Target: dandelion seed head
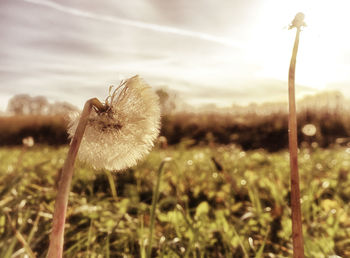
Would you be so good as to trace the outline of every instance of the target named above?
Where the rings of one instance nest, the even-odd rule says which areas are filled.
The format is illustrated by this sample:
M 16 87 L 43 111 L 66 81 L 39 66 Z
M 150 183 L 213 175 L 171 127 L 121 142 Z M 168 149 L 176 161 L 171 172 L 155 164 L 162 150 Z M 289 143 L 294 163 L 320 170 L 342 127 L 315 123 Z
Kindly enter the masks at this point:
M 124 82 L 115 90 L 111 93 L 110 87 L 110 93 L 105 102 L 106 110 L 102 111 L 94 110 L 90 114 L 78 155 L 79 160 L 89 163 L 96 169 L 121 170 L 133 166 L 148 153 L 154 145 L 154 141 L 157 137 L 159 133 L 160 123 L 160 110 L 158 97 L 146 83 L 136 75 Z M 78 116 L 71 124 L 68 130 L 70 137 L 73 137 L 79 120 Z
M 305 16 L 302 12 L 298 12 L 300 13 L 297 13 L 291 24 L 289 28 L 290 29 L 295 28 L 293 27 L 299 28 L 303 26 L 306 26 L 306 23 L 304 22 Z

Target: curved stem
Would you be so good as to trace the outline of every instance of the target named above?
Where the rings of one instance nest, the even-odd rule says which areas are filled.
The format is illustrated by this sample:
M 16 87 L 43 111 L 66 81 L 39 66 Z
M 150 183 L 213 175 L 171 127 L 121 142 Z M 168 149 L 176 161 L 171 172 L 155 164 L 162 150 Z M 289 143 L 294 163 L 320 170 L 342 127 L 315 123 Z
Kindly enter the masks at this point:
M 48 253 L 47 256 L 49 258 L 61 258 L 63 255 L 64 233 L 65 220 L 68 201 L 69 192 L 73 174 L 74 165 L 77 155 L 79 149 L 92 107 L 100 108 L 104 106 L 98 99 L 94 98 L 89 100 L 85 103 L 84 108 L 82 113 L 68 152 L 67 158 L 62 169 L 55 203 L 55 207 L 53 217 L 53 222 Z
M 300 200 L 299 175 L 298 168 L 298 159 L 297 154 L 298 150 L 297 135 L 297 119 L 296 115 L 295 92 L 295 74 L 296 58 L 298 49 L 299 41 L 300 27 L 297 28 L 295 41 L 289 70 L 289 79 L 288 83 L 289 87 L 289 140 L 290 162 L 291 184 L 291 199 L 292 221 L 293 258 L 303 258 L 304 256 L 303 236 L 302 231 L 301 209 Z

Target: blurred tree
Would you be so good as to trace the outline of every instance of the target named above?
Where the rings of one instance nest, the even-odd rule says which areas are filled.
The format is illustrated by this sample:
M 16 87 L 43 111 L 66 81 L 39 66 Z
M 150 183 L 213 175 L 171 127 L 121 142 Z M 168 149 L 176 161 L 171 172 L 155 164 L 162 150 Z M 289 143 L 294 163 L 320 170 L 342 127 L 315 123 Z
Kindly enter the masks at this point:
M 18 94 L 20 95 L 16 95 L 9 100 L 7 110 L 8 112 L 16 115 L 20 115 L 29 114 L 31 98 L 29 95 L 25 94 Z
M 29 113 L 31 114 L 44 115 L 48 113 L 49 107 L 50 105 L 45 97 L 41 96 L 35 96 L 37 97 L 32 97 L 30 102 L 29 105 Z
M 55 102 L 55 103 L 50 105 L 49 112 L 47 112 L 51 115 L 63 115 L 78 111 L 78 108 L 67 102 Z
M 156 92 L 157 96 L 158 94 L 162 114 L 169 114 L 175 110 L 176 108 L 176 103 L 175 105 L 176 100 L 176 96 L 175 94 L 171 94 L 164 89 L 158 89 Z
M 47 114 L 50 105 L 45 97 L 41 96 L 32 97 L 26 94 L 19 94 L 10 99 L 8 104 L 7 111 L 15 115 L 27 115 L 31 114 L 42 115 Z
M 46 98 L 42 96 L 38 96 L 32 97 L 26 94 L 20 94 L 16 95 L 10 99 L 8 104 L 7 111 L 12 114 L 17 115 L 61 115 L 70 113 L 78 110 L 76 107 L 66 102 L 57 102 L 51 105 Z

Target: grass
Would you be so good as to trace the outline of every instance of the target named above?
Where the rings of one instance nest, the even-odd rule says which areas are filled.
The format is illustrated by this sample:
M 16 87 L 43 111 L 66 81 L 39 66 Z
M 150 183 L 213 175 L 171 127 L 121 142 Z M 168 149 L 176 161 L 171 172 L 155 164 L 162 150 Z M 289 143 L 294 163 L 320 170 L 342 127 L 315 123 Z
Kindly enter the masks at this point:
M 152 196 L 160 163 L 166 156 L 171 156 L 174 161 L 165 166 L 161 180 L 159 200 L 157 204 L 152 255 L 162 257 L 290 257 L 292 252 L 290 211 L 289 204 L 289 161 L 288 152 L 267 153 L 262 150 L 245 152 L 233 146 L 211 148 L 205 147 L 188 149 L 185 142 L 167 150 L 155 150 L 138 166 L 123 173 L 107 175 L 105 171 L 96 171 L 78 162 L 74 176 L 70 196 L 65 237 L 65 257 L 145 257 L 149 231 Z M 39 257 L 45 257 L 54 206 L 55 189 L 58 173 L 63 164 L 68 147 L 55 148 L 44 146 L 36 146 L 30 149 L 23 149 L 19 147 L 0 147 L 0 257 L 23 257 L 29 247 Z M 350 256 L 350 149 L 339 147 L 328 149 L 302 149 L 299 154 L 303 225 L 306 257 Z M 212 163 L 213 156 L 218 164 Z M 111 175 L 117 188 L 111 182 Z

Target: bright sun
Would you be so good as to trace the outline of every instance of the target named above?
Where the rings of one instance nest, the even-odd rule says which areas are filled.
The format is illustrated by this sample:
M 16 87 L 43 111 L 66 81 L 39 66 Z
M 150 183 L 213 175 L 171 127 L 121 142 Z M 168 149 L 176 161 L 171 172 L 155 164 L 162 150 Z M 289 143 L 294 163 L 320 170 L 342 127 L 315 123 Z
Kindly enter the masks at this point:
M 350 19 L 348 13 L 350 9 L 350 1 L 346 0 L 335 0 L 331 1 L 315 0 L 294 0 L 286 1 L 276 0 L 266 1 L 264 12 L 264 22 L 257 27 L 257 35 L 258 47 L 250 54 L 258 59 L 262 68 L 256 76 L 286 80 L 287 76 L 289 63 L 295 36 L 295 31 L 289 31 L 287 26 L 298 12 L 304 12 L 307 26 L 301 34 L 296 72 L 296 80 L 297 84 L 316 89 L 324 89 L 331 82 L 343 81 L 348 76 L 343 65 L 344 60 L 344 56 L 350 45 L 350 35 L 346 26 L 350 23 Z

